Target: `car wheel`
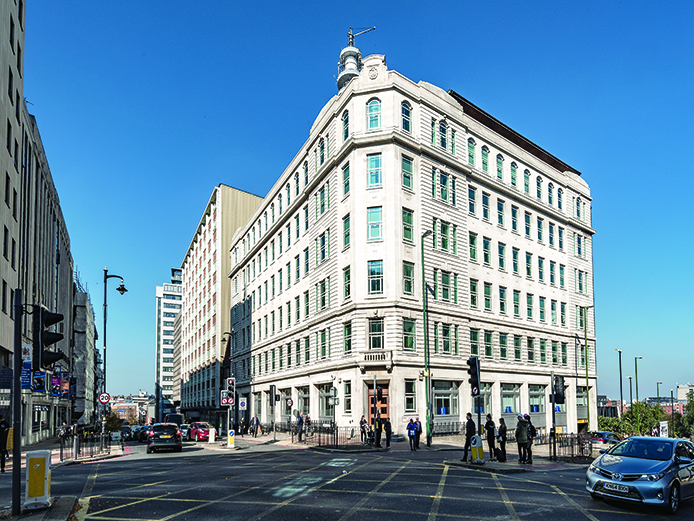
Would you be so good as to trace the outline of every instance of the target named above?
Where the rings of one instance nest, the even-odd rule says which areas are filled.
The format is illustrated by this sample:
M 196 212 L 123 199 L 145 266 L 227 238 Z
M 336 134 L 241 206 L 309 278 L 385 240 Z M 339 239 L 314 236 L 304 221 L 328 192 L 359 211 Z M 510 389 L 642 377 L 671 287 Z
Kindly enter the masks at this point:
M 146 453 L 149 454 L 152 452 L 152 449 L 148 447 L 146 450 Z
M 182 452 L 182 447 L 177 447 L 176 450 L 176 452 L 180 452 L 178 453 Z
M 600 498 L 600 496 L 594 492 L 590 492 L 591 498 L 595 500 L 599 500 Z
M 667 507 L 667 514 L 675 514 L 678 510 L 680 498 L 680 492 L 679 485 L 673 484 L 670 490 L 668 502 Z

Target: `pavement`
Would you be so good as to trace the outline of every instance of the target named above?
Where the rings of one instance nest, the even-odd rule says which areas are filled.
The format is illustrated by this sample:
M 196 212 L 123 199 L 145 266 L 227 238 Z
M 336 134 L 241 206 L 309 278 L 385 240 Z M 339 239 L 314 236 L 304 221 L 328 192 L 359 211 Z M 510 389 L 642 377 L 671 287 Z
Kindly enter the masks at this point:
M 553 461 L 549 459 L 549 445 L 533 446 L 533 465 L 518 464 L 517 448 L 515 443 L 507 443 L 507 462 L 502 463 L 486 461 L 482 464 L 475 464 L 460 461 L 465 439 L 461 436 L 434 438 L 431 447 L 426 446 L 425 439 L 420 445 L 420 450 L 430 452 L 442 452 L 444 465 L 500 474 L 510 474 L 560 471 L 587 467 L 590 461 L 579 463 L 564 461 Z M 266 435 L 255 438 L 248 436 L 236 436 L 234 449 L 227 447 L 226 439 L 209 442 L 196 442 L 197 447 L 219 452 L 242 450 L 251 452 L 259 450 L 310 450 L 333 453 L 373 452 L 378 453 L 402 453 L 410 451 L 408 441 L 396 441 L 391 443 L 390 449 L 372 447 L 356 444 L 345 449 L 331 449 L 298 442 L 286 433 L 277 433 L 276 436 Z M 0 519 L 18 520 L 31 518 L 36 521 L 68 521 L 76 518 L 71 514 L 79 508 L 79 498 L 74 496 L 52 497 L 52 506 L 44 510 L 26 512 L 14 517 L 9 509 L 0 510 Z M 22 467 L 25 468 L 25 452 L 37 450 L 52 450 L 52 468 L 73 464 L 77 464 L 127 456 L 133 451 L 127 444 L 123 449 L 117 444 L 112 446 L 111 453 L 93 457 L 60 462 L 60 450 L 58 441 L 54 439 L 23 448 Z M 11 459 L 5 469 L 11 472 Z

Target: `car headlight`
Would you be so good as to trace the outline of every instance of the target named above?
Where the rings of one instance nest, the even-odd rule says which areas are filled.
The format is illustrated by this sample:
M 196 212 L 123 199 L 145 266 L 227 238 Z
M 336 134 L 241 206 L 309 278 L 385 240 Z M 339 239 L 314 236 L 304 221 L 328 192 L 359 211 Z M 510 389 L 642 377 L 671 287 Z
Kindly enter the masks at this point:
M 665 473 L 663 472 L 655 474 L 649 474 L 647 475 L 647 479 L 650 481 L 657 481 L 661 479 L 665 476 Z
M 599 470 L 597 466 L 598 465 L 592 464 L 589 467 L 589 472 L 598 473 L 599 473 Z

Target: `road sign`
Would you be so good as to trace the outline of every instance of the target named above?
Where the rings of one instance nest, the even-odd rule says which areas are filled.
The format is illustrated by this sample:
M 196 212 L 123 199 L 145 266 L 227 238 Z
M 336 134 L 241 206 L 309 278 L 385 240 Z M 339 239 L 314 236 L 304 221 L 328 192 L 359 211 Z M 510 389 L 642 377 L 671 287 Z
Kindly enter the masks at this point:
M 108 404 L 110 401 L 110 396 L 108 393 L 104 392 L 102 394 L 101 392 L 98 398 L 100 403 L 103 404 Z
M 228 401 L 228 405 L 233 405 L 235 400 L 233 396 L 229 396 Z
M 241 399 L 239 402 L 239 409 L 242 410 L 246 410 L 247 408 L 247 403 L 245 399 Z
M 286 405 L 289 409 L 290 408 L 293 406 L 293 400 L 290 398 L 289 397 L 286 401 Z

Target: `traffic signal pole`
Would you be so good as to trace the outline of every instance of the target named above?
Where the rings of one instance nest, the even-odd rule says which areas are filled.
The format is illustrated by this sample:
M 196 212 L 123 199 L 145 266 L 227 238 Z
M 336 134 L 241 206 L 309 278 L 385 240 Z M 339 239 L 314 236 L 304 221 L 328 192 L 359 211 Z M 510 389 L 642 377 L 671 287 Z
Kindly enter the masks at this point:
M 555 390 L 554 370 L 551 373 L 551 380 L 552 392 L 551 396 L 552 400 L 552 430 L 551 434 L 552 436 L 553 458 L 554 461 L 557 461 L 556 450 L 556 418 L 555 395 Z
M 21 338 L 23 311 L 22 289 L 16 288 L 14 294 L 15 298 L 14 305 L 14 325 L 13 382 L 13 459 L 12 482 L 12 511 L 14 517 L 20 515 L 21 486 L 21 386 L 22 352 Z

